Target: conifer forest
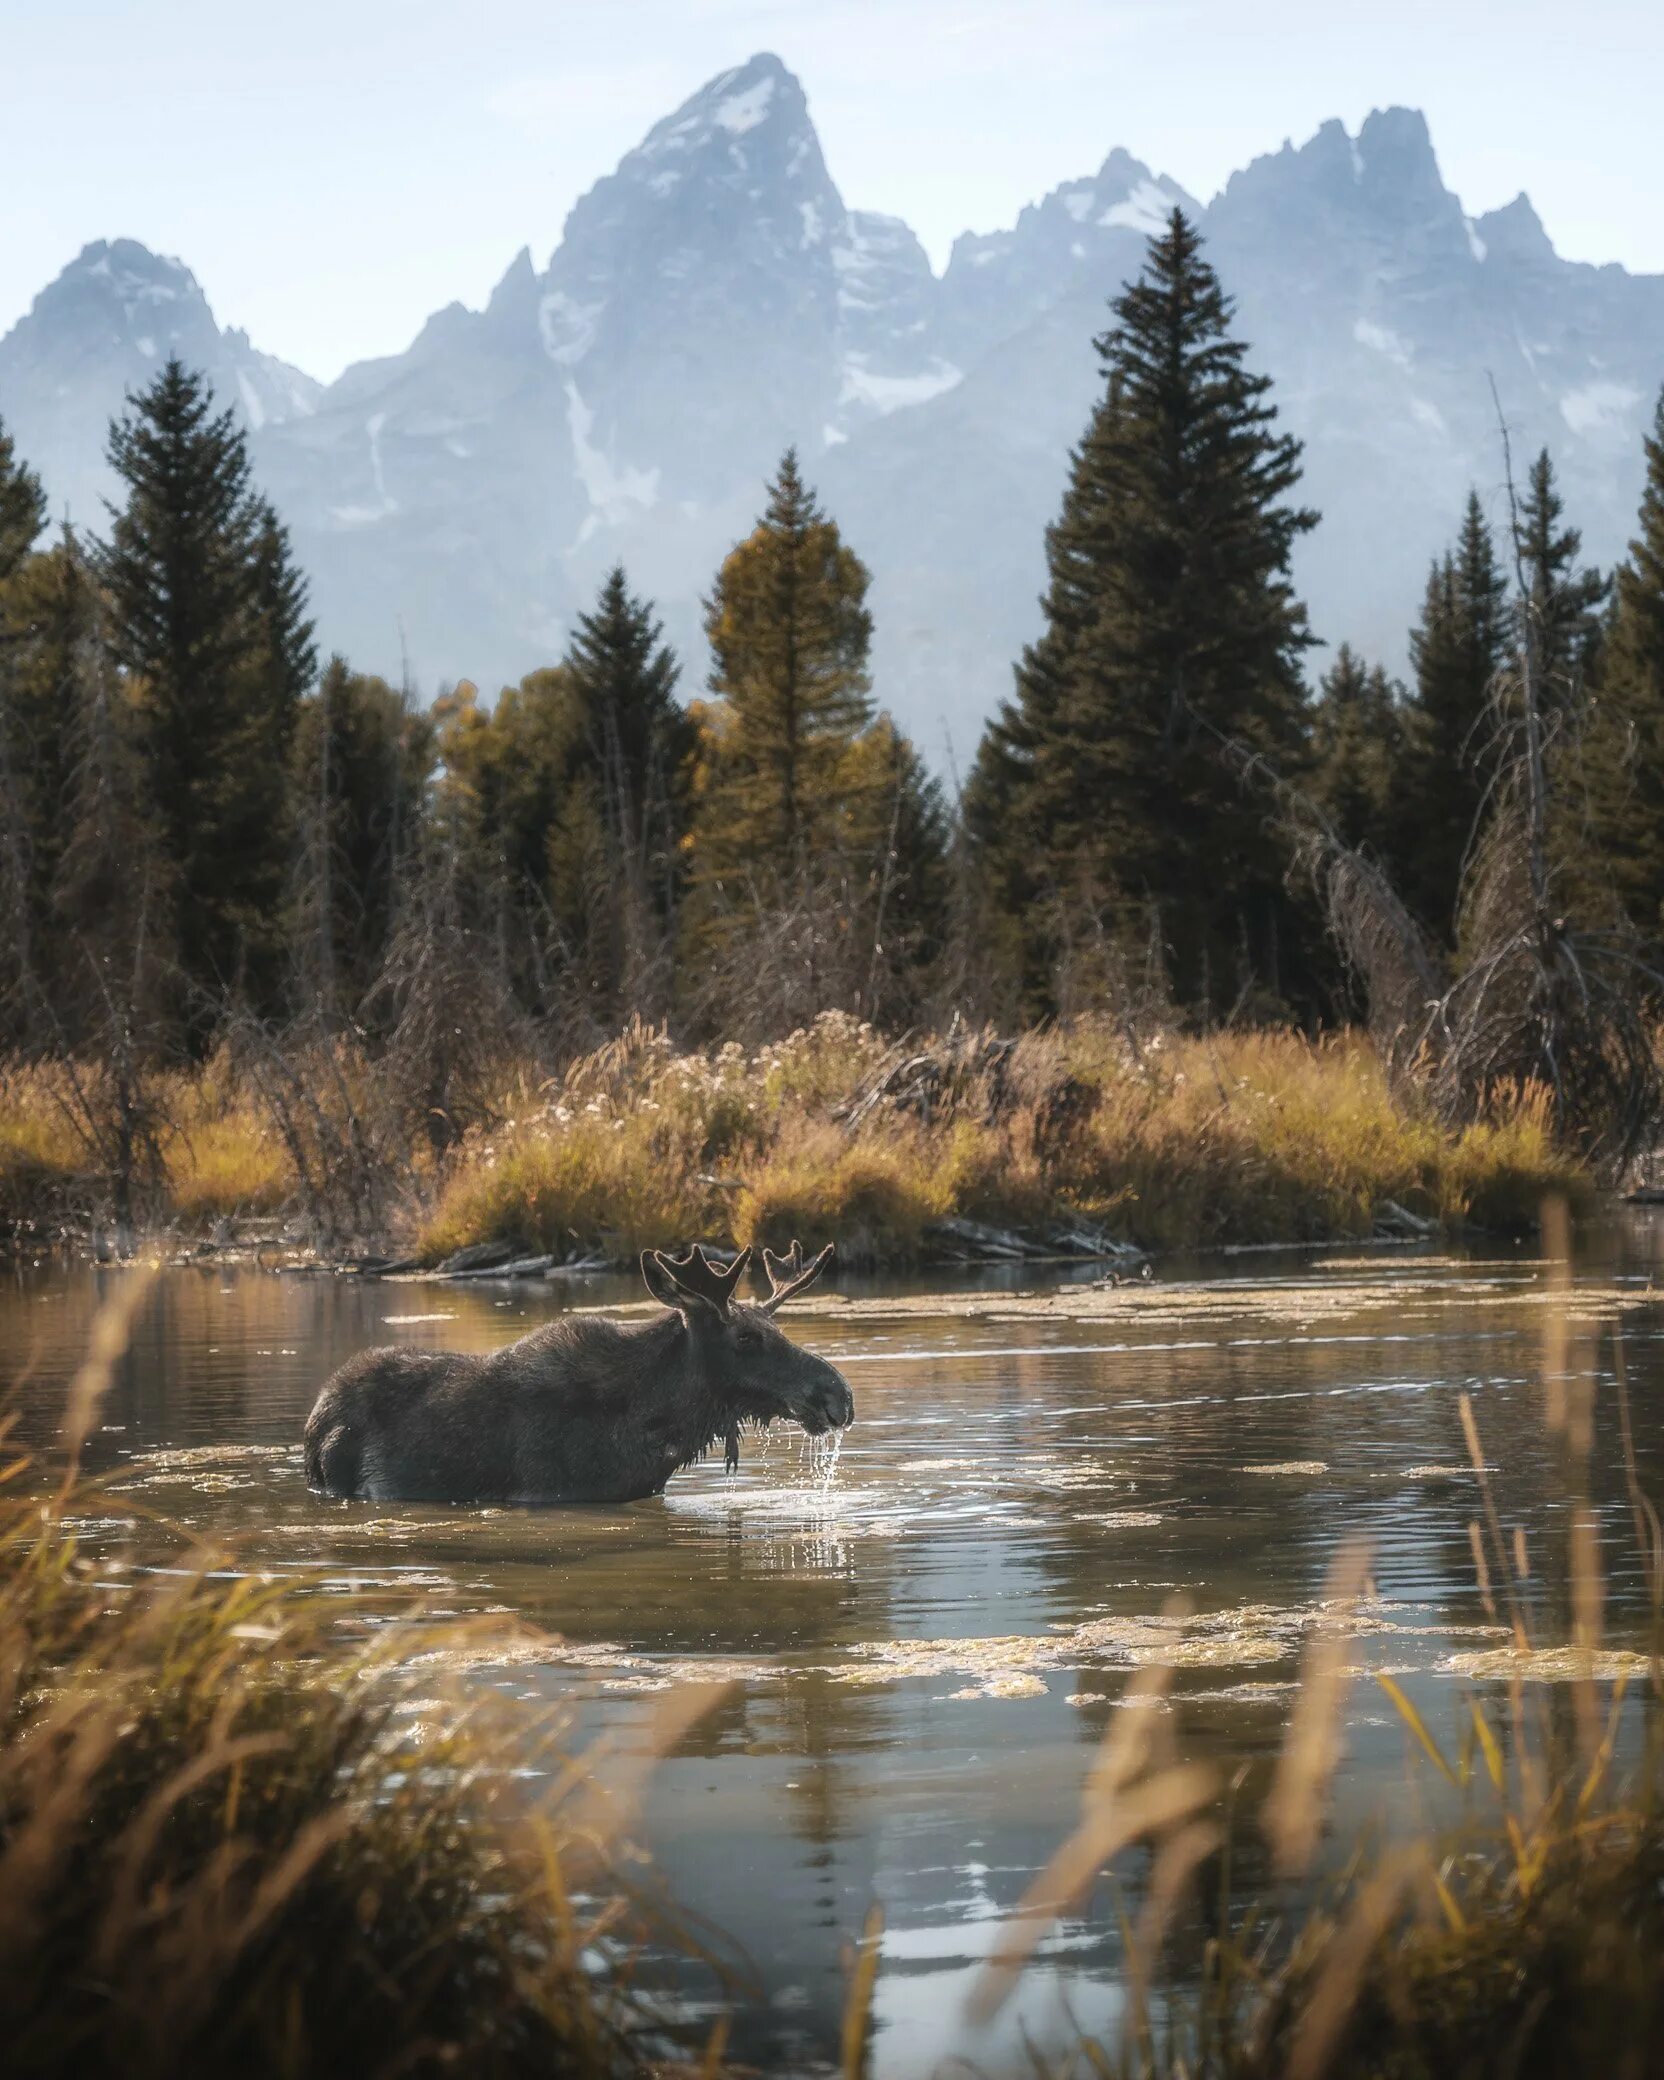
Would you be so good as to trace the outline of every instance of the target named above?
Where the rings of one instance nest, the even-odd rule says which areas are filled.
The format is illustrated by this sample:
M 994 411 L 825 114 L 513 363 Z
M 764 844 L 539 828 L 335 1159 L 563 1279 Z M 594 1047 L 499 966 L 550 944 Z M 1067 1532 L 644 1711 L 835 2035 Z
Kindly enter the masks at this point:
M 0 1149 L 0 1192 L 12 1222 L 99 1213 L 126 1229 L 180 1210 L 243 1212 L 236 1183 L 186 1182 L 183 1156 L 234 1103 L 266 1152 L 245 1181 L 249 1203 L 300 1202 L 334 1242 L 386 1235 L 399 1207 L 433 1206 L 487 1141 L 512 1139 L 531 1103 L 607 1047 L 765 1050 L 811 1032 L 916 1037 L 938 1083 L 1022 1034 L 1097 1035 L 1133 1064 L 1198 1038 L 1368 1049 L 1384 1108 L 1447 1137 L 1531 1118 L 1550 1159 L 1613 1179 L 1649 1149 L 1660 1118 L 1654 1023 L 1664 980 L 1664 398 L 1629 557 L 1615 572 L 1589 566 L 1549 454 L 1514 455 L 1498 418 L 1499 506 L 1473 493 L 1414 602 L 1408 684 L 1310 622 L 1290 579 L 1291 548 L 1323 519 L 1301 502 L 1301 457 L 1192 224 L 1176 210 L 1096 340 L 1103 386 L 1050 531 L 1042 624 L 966 772 L 934 773 L 890 718 L 870 672 L 869 571 L 789 451 L 759 493 L 757 522 L 710 576 L 702 660 L 675 656 L 628 571 L 615 567 L 559 655 L 508 688 L 397 686 L 316 649 L 302 571 L 226 406 L 175 359 L 109 430 L 122 495 L 98 525 L 52 528 L 28 460 L 0 430 Z M 506 1215 L 551 1248 L 654 1227 L 623 1205 L 576 1222 Z M 1077 1178 L 1063 1195 L 1104 1213 L 1117 1181 Z M 1155 1203 L 1115 1223 L 1143 1242 L 1168 1231 Z M 850 1057 L 847 1110 L 874 1063 Z M 1049 1118 L 1082 1078 L 1059 1070 Z

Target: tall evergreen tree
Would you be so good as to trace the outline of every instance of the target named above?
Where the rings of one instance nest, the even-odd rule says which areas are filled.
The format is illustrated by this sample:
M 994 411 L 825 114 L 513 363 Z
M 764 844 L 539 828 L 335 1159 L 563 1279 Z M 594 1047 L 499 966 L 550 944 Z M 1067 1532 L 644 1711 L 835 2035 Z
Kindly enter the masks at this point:
M 98 559 L 118 660 L 134 681 L 141 707 L 145 772 L 174 883 L 180 958 L 189 981 L 208 992 L 240 981 L 257 1001 L 274 997 L 281 944 L 281 895 L 289 847 L 282 796 L 294 716 L 312 657 L 300 582 L 293 572 L 286 540 L 267 508 L 251 494 L 245 440 L 230 410 L 216 414 L 205 382 L 173 358 L 111 430 L 110 460 L 127 493 Z
M 1596 569 L 1580 565 L 1582 538 L 1577 528 L 1563 524 L 1564 510 L 1549 452 L 1545 447 L 1532 463 L 1515 523 L 1515 544 L 1524 583 L 1519 611 L 1534 644 L 1539 683 L 1548 714 L 1576 720 L 1588 671 L 1593 662 L 1600 637 L 1602 608 L 1609 590 L 1609 580 Z
M 864 887 L 858 892 L 857 909 L 871 950 L 859 1008 L 870 1018 L 903 1023 L 915 1018 L 946 946 L 951 895 L 949 859 L 953 834 L 941 786 L 929 772 L 913 743 L 882 713 L 854 743 L 846 767 L 846 798 L 850 806 L 849 853 L 866 868 Z
M 0 420 L 0 587 L 16 572 L 43 530 L 46 514 L 45 500 L 39 480 L 16 454 L 14 442 Z
M 294 559 L 289 534 L 268 502 L 257 498 L 252 507 L 250 565 L 251 621 L 246 700 L 253 730 L 266 732 L 270 754 L 281 764 L 288 750 L 300 701 L 316 682 L 318 661 L 312 621 L 308 618 L 308 586 Z
M 380 969 L 392 930 L 401 865 L 415 843 L 433 760 L 433 723 L 381 678 L 355 672 L 337 655 L 328 662 L 316 690 L 300 706 L 292 753 L 292 805 L 297 837 L 290 937 L 304 1001 L 330 1021 L 356 1011 Z
M 1582 760 L 1589 802 L 1586 844 L 1623 912 L 1639 935 L 1653 966 L 1664 966 L 1664 394 L 1661 390 L 1646 446 L 1646 477 L 1636 533 L 1616 577 L 1614 612 L 1598 670 Z
M 1395 860 L 1400 850 L 1395 797 L 1401 753 L 1401 719 L 1396 690 L 1381 666 L 1370 667 L 1344 642 L 1322 681 L 1313 714 L 1311 790 L 1339 837 L 1349 846 L 1366 848 L 1382 863 Z
M 586 884 L 585 979 L 607 1023 L 615 1025 L 627 1011 L 661 1016 L 669 1002 L 671 939 L 681 872 L 694 727 L 675 697 L 680 668 L 648 603 L 631 595 L 625 570 L 617 565 L 605 579 L 593 611 L 580 617 L 563 663 L 582 749 L 582 764 L 567 772 L 563 818 L 569 837 L 582 827 L 587 839 L 571 863 Z
M 39 1036 L 63 970 L 63 940 L 54 911 L 54 889 L 73 813 L 74 730 L 82 680 L 99 637 L 96 588 L 79 545 L 67 529 L 60 545 L 26 557 L 8 584 L 0 587 L 0 911 L 5 915 L 5 976 L 0 995 L 10 997 L 9 1032 L 14 1041 Z
M 793 452 L 787 451 L 758 526 L 725 560 L 705 612 L 715 701 L 696 707 L 688 942 L 683 1005 L 697 1025 L 744 1017 L 756 1032 L 800 1021 L 834 1006 L 874 1015 L 912 1016 L 943 933 L 945 820 L 940 797 L 912 746 L 870 698 L 868 572 L 804 484 Z
M 725 704 L 721 725 L 708 740 L 707 777 L 695 834 L 696 870 L 708 878 L 739 869 L 784 885 L 802 876 L 818 852 L 837 840 L 838 774 L 851 745 L 872 718 L 868 664 L 872 621 L 865 604 L 870 575 L 802 481 L 794 450 L 786 451 L 759 524 L 724 560 L 704 620 L 713 658 L 709 688 Z
M 142 756 L 142 732 L 130 689 L 117 671 L 101 593 L 89 584 L 80 602 L 91 624 L 73 647 L 65 722 L 68 780 L 63 810 L 64 830 L 52 888 L 53 927 L 60 943 L 53 993 L 53 1021 L 60 1043 L 89 1059 L 94 1074 L 74 1081 L 69 1108 L 74 1125 L 105 1177 L 118 1230 L 131 1232 L 142 1188 L 160 1183 L 165 1101 L 156 1071 L 173 1061 L 180 1005 L 173 906 L 175 879 L 160 844 Z
M 1493 731 L 1486 725 L 1486 708 L 1510 651 L 1512 628 L 1509 588 L 1477 493 L 1470 492 L 1457 547 L 1432 567 L 1419 623 L 1409 637 L 1415 681 L 1406 707 L 1398 803 L 1399 825 L 1415 839 L 1403 847 L 1396 863 L 1403 891 L 1413 910 L 1446 947 L 1453 946 L 1461 874 L 1489 782 Z
M 521 999 L 564 1026 L 570 1038 L 589 1044 L 633 1013 L 660 1017 L 669 1003 L 671 930 L 683 863 L 692 724 L 674 696 L 679 670 L 650 605 L 632 595 L 623 569 L 608 574 L 592 612 L 580 615 L 565 659 L 503 690 L 491 712 L 483 709 L 472 686 L 461 686 L 435 704 L 443 776 L 437 809 L 455 838 L 463 881 L 478 916 L 502 919 L 505 960 Z
M 963 810 L 970 879 L 981 895 L 982 925 L 995 971 L 1006 971 L 1031 1006 L 1048 1002 L 1055 949 L 1035 926 L 1057 884 L 1059 863 L 1047 846 L 1030 840 L 1042 753 L 1061 734 L 1065 683 L 1070 666 L 1094 618 L 1098 596 L 1097 564 L 1105 542 L 1112 414 L 1100 407 L 1070 458 L 1070 470 L 1059 516 L 1046 530 L 1048 585 L 1042 600 L 1044 628 L 1015 666 L 1015 699 L 1002 702 L 985 729 L 964 793 Z
M 1124 948 L 1153 937 L 1178 999 L 1204 1016 L 1222 1011 L 1254 984 L 1279 992 L 1289 908 L 1263 804 L 1244 796 L 1224 747 L 1262 755 L 1289 773 L 1306 755 L 1306 714 L 1299 659 L 1311 639 L 1288 575 L 1292 546 L 1316 516 L 1287 502 L 1299 482 L 1299 443 L 1275 432 L 1268 379 L 1247 370 L 1245 346 L 1229 334 L 1232 309 L 1189 221 L 1178 211 L 1151 245 L 1143 274 L 1114 304 L 1116 326 L 1098 342 L 1107 391 L 1075 460 L 1062 515 L 1051 535 L 1047 630 L 1019 670 L 1017 697 L 985 744 L 971 798 L 997 884 L 1023 880 L 1022 855 L 1038 860 L 1043 884 L 1021 921 L 1035 1003 L 1059 1001 L 1045 974 L 1069 963 L 1072 931 Z

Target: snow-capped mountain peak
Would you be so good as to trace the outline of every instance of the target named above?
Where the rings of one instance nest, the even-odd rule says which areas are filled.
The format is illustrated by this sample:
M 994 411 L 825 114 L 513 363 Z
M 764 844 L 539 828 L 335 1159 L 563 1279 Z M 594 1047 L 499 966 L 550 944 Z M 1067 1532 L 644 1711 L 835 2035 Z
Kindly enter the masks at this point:
M 124 237 L 89 243 L 39 295 L 28 313 L 0 343 L 0 409 L 23 454 L 43 457 L 55 512 L 83 525 L 100 526 L 111 480 L 105 456 L 109 420 L 175 356 L 206 375 L 220 404 L 237 410 L 251 432 L 291 422 L 312 411 L 323 391 L 309 376 L 252 346 L 245 331 L 219 328 L 197 279 L 183 262 Z
M 354 366 L 325 391 L 218 324 L 190 270 L 127 239 L 87 247 L 0 344 L 0 412 L 60 510 L 100 528 L 107 421 L 172 352 L 200 369 L 251 429 L 255 466 L 311 574 L 322 637 L 370 669 L 397 669 L 402 637 L 422 683 L 467 675 L 489 686 L 550 660 L 608 564 L 622 558 L 690 661 L 699 654 L 699 599 L 722 555 L 753 524 L 767 480 L 789 442 L 874 575 L 875 681 L 902 721 L 938 747 L 945 722 L 962 756 L 1035 624 L 1047 525 L 1102 379 L 1094 339 L 1175 207 L 1196 221 L 1284 425 L 1305 443 L 1303 497 L 1325 514 L 1295 570 L 1318 632 L 1399 665 L 1428 560 L 1451 539 L 1470 483 L 1496 502 L 1502 469 L 1497 400 L 1519 458 L 1546 440 L 1591 557 L 1610 562 L 1633 528 L 1644 420 L 1664 378 L 1664 281 L 1561 260 L 1527 199 L 1473 218 L 1444 183 L 1425 120 L 1414 109 L 1378 108 L 1353 132 L 1337 120 L 1252 162 L 1204 210 L 1175 181 L 1118 148 L 999 227 L 960 237 L 941 279 L 901 219 L 847 208 L 825 163 L 802 86 L 777 57 L 764 53 L 716 76 L 672 111 L 575 204 L 547 267 L 516 253 L 482 311 L 446 306 L 403 352 Z

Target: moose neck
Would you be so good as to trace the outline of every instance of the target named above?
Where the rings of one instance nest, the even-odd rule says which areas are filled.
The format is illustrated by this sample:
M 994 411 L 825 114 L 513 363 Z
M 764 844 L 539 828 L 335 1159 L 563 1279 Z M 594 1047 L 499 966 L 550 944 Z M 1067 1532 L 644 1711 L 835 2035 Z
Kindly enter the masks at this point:
M 655 1387 L 644 1430 L 656 1452 L 669 1462 L 668 1473 L 701 1457 L 718 1438 L 725 1436 L 734 1417 L 731 1402 L 713 1375 L 702 1336 L 674 1313 L 648 1331 L 655 1344 L 655 1357 L 663 1356 L 648 1372 Z

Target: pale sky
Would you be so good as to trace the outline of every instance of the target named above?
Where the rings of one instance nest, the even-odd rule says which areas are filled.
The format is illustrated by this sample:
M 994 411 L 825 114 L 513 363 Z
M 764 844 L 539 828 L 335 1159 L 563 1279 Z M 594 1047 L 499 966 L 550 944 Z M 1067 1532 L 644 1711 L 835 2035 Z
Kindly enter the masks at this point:
M 556 0 L 4 0 L 0 0 L 0 333 L 88 240 L 125 234 L 188 262 L 222 322 L 246 326 L 255 344 L 328 379 L 353 359 L 402 350 L 431 311 L 454 299 L 478 306 L 523 243 L 543 266 L 575 198 L 702 80 L 760 50 L 775 50 L 803 81 L 833 176 L 849 203 L 906 217 L 941 267 L 956 232 L 1008 224 L 1024 204 L 1123 146 L 1206 201 L 1233 169 L 1338 115 L 1352 131 L 1372 107 L 1405 102 L 1426 111 L 1445 179 L 1475 215 L 1527 189 L 1562 254 L 1664 273 L 1664 6 L 1657 0 L 1370 0 Z

